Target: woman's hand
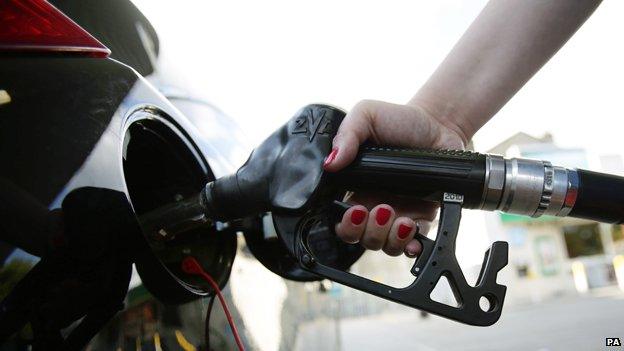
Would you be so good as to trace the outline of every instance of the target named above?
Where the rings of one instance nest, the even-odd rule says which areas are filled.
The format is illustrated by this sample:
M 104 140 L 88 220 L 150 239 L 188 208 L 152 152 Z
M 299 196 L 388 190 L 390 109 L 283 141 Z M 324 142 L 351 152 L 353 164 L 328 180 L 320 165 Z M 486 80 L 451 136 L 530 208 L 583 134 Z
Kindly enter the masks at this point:
M 367 140 L 389 146 L 461 149 L 478 129 L 486 123 L 557 51 L 584 22 L 599 5 L 600 1 L 537 1 L 511 0 L 489 2 L 438 68 L 407 105 L 399 105 L 375 101 L 363 101 L 357 104 L 345 118 L 334 141 L 334 149 L 327 158 L 324 167 L 327 171 L 334 172 L 346 167 L 355 157 L 360 144 Z M 431 203 L 395 197 L 359 193 L 350 198 L 351 202 L 360 203 L 346 212 L 336 231 L 346 242 L 360 241 L 364 247 L 375 250 L 383 248 L 389 255 L 398 255 L 404 250 L 409 256 L 421 252 L 420 244 L 412 239 L 419 226 L 421 235 L 425 233 L 430 221 L 434 218 L 436 209 Z
M 466 142 L 460 129 L 448 123 L 444 124 L 418 105 L 400 105 L 377 101 L 364 100 L 358 103 L 347 115 L 343 121 L 333 142 L 333 149 L 324 164 L 324 170 L 331 172 L 339 171 L 353 161 L 361 144 L 367 140 L 380 145 L 403 147 L 422 147 L 436 149 L 446 148 L 451 149 L 463 149 Z M 404 252 L 409 256 L 416 256 L 422 249 L 419 242 L 413 238 L 416 233 L 426 234 L 436 214 L 437 206 L 433 203 L 406 197 L 369 193 L 354 193 L 347 200 L 355 205 L 345 212 L 341 222 L 336 225 L 336 233 L 345 241 L 351 243 L 360 242 L 365 248 L 373 250 L 383 249 L 388 255 L 397 256 Z

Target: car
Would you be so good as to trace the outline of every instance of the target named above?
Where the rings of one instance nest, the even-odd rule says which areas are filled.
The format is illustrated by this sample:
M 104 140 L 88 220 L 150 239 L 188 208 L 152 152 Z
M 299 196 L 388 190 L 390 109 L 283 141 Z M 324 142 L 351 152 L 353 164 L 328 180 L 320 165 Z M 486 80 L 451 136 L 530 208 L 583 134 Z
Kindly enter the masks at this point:
M 223 288 L 228 280 L 237 247 L 236 233 L 214 235 L 215 227 L 202 227 L 166 243 L 155 243 L 146 239 L 140 219 L 142 215 L 162 205 L 182 200 L 197 193 L 208 181 L 233 171 L 235 155 L 243 155 L 235 123 L 212 105 L 163 84 L 160 90 L 146 79 L 157 74 L 154 59 L 158 54 L 158 37 L 148 21 L 129 1 L 69 1 L 11 0 L 0 3 L 0 153 L 3 165 L 0 169 L 0 260 L 2 264 L 0 290 L 0 340 L 18 346 L 32 344 L 33 350 L 80 349 L 126 305 L 126 314 L 146 308 L 145 299 L 131 300 L 146 289 L 160 301 L 175 305 L 193 301 L 212 292 L 209 284 L 181 272 L 180 263 L 185 255 L 192 253 Z M 192 116 L 203 115 L 201 121 L 189 119 L 181 110 Z M 126 297 L 131 278 L 134 295 Z M 229 133 L 206 133 L 207 129 Z M 142 279 L 137 280 L 134 266 Z

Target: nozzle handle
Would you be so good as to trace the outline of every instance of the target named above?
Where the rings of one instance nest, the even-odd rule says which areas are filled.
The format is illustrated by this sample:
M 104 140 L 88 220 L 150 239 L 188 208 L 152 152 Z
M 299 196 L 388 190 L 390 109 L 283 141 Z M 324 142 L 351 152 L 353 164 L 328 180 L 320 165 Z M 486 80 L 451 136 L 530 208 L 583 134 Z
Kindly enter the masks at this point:
M 464 208 L 477 208 L 482 199 L 486 172 L 486 156 L 475 152 L 459 150 L 401 149 L 396 148 L 364 146 L 360 150 L 354 162 L 344 170 L 336 174 L 334 179 L 340 186 L 353 191 L 363 190 L 368 191 L 374 190 L 387 192 L 399 195 L 411 196 L 433 201 L 440 201 L 444 192 L 464 195 Z

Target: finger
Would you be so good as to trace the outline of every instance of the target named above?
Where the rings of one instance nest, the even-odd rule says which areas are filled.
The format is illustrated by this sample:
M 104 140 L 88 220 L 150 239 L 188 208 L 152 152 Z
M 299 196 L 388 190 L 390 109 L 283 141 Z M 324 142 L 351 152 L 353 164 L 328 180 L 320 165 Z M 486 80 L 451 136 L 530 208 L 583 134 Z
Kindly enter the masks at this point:
M 395 216 L 394 211 L 388 204 L 380 204 L 371 210 L 361 242 L 364 247 L 371 250 L 379 250 L 384 246 Z
M 412 219 L 405 217 L 398 217 L 394 222 L 391 228 L 385 245 L 383 251 L 390 256 L 400 256 L 404 251 L 405 245 L 412 239 L 416 231 L 416 223 Z
M 367 122 L 369 110 L 368 103 L 360 102 L 354 106 L 350 112 L 344 118 L 333 140 L 331 152 L 325 160 L 323 167 L 326 171 L 333 172 L 337 171 L 345 167 L 352 162 L 357 154 L 360 145 L 370 137 L 370 123 Z
M 418 240 L 414 239 L 407 243 L 404 250 L 405 255 L 411 258 L 418 256 L 422 251 L 422 245 Z
M 351 207 L 345 212 L 341 221 L 335 227 L 336 234 L 344 241 L 348 243 L 355 243 L 359 242 L 365 229 L 368 215 L 368 210 L 363 206 L 357 205 Z
M 435 219 L 439 205 L 438 203 L 434 202 L 421 200 L 413 197 L 403 196 L 388 193 L 365 191 L 367 192 L 358 192 L 350 193 L 348 198 L 344 201 L 354 204 L 360 204 L 368 208 L 371 208 L 380 203 L 387 203 L 391 205 L 395 212 L 397 217 L 404 217 L 424 219 L 430 221 Z
M 431 147 L 440 143 L 440 131 L 442 127 L 439 123 L 434 123 L 425 111 L 415 106 L 402 105 L 372 100 L 363 100 L 354 106 L 344 119 L 333 141 L 334 148 L 324 164 L 324 169 L 331 172 L 338 171 L 352 162 L 356 155 L 360 144 L 367 140 L 380 144 L 389 144 L 400 147 Z M 460 142 L 452 143 L 448 141 L 442 146 L 460 148 L 464 145 Z
M 333 150 L 327 158 L 323 166 L 325 170 L 332 172 L 338 171 L 352 162 L 356 155 L 359 147 L 363 142 L 369 140 L 377 144 L 401 147 L 431 147 L 464 148 L 464 143 L 458 131 L 450 130 L 443 134 L 445 127 L 433 118 L 422 108 L 412 105 L 403 105 L 371 100 L 362 100 L 354 106 L 343 120 L 333 141 Z
M 420 219 L 422 220 L 417 220 L 418 232 L 420 234 L 424 236 L 427 236 L 429 232 L 432 225 L 432 222 L 428 220 L 424 220 Z
M 415 257 L 422 252 L 422 244 L 417 239 L 413 239 L 409 241 L 405 247 L 404 252 L 408 257 Z M 426 236 L 431 226 L 431 222 L 423 220 L 416 220 L 416 230 L 414 235 L 419 234 Z

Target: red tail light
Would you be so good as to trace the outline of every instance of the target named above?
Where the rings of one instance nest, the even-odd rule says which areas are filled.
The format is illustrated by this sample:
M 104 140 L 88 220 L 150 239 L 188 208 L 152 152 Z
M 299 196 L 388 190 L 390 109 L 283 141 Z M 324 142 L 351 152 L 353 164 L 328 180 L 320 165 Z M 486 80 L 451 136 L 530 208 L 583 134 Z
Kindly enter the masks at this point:
M 110 50 L 51 4 L 44 0 L 0 0 L 0 52 L 50 52 L 71 53 L 94 57 L 106 57 L 110 54 Z

